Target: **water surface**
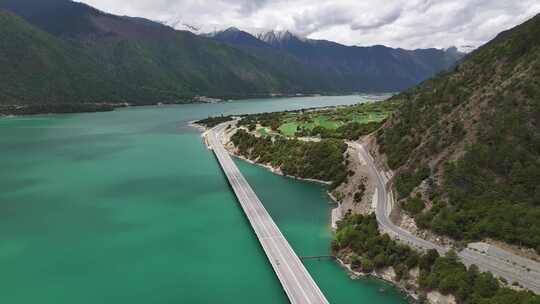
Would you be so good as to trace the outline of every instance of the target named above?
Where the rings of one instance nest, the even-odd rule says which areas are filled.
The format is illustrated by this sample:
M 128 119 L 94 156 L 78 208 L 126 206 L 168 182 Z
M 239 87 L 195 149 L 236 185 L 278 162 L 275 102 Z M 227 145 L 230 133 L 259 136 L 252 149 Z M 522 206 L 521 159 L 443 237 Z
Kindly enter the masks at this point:
M 0 119 L 0 303 L 105 303 L 289 303 L 284 293 L 212 154 L 204 147 L 197 131 L 187 126 L 189 121 L 219 114 L 251 113 L 360 102 L 359 96 L 250 100 L 219 104 L 131 108 L 105 113 L 41 116 Z M 331 235 L 327 227 L 330 205 L 322 187 L 273 175 L 262 168 L 238 162 L 241 169 L 299 255 L 327 254 Z M 381 282 L 368 280 L 353 281 L 332 261 L 307 261 L 307 267 L 332 303 L 404 303 L 400 295 Z M 380 294 L 381 286 L 389 291 Z

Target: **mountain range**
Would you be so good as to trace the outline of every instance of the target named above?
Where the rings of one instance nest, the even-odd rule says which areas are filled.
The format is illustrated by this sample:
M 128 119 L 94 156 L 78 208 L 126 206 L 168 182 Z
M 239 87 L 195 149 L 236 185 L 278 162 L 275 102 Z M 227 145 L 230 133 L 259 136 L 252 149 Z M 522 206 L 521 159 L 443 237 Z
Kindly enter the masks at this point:
M 362 91 L 392 91 L 401 90 L 418 83 L 451 66 L 464 55 L 454 50 L 420 50 L 410 51 L 379 46 L 369 47 L 350 47 L 331 42 L 304 39 L 288 32 L 280 33 L 272 32 L 256 37 L 248 33 L 232 28 L 210 36 L 196 35 L 190 32 L 176 30 L 171 27 L 147 19 L 112 15 L 79 2 L 68 0 L 0 0 L 0 69 L 4 72 L 0 76 L 0 105 L 45 104 L 114 103 L 151 104 L 162 102 L 168 103 L 188 101 L 197 95 L 221 97 L 244 97 L 256 95 L 306 93 L 338 93 Z
M 301 71 L 314 77 L 319 87 L 327 87 L 337 91 L 400 91 L 417 84 L 450 67 L 465 55 L 454 48 L 446 50 L 432 49 L 407 50 L 390 48 L 383 46 L 362 47 L 352 46 L 347 46 L 327 40 L 316 40 L 304 38 L 287 31 L 274 31 L 262 32 L 254 35 L 236 28 L 230 28 L 224 31 L 211 33 L 209 37 L 237 48 L 266 62 L 270 62 L 279 70 L 289 74 L 293 62 L 295 71 Z
M 390 118 L 378 135 L 379 151 L 387 157 L 389 166 L 396 172 L 394 181 L 402 207 L 406 210 L 417 210 L 411 214 L 420 229 L 428 229 L 459 241 L 493 240 L 502 241 L 523 248 L 524 253 L 533 248 L 540 253 L 540 113 L 540 14 L 526 22 L 500 34 L 494 39 L 468 56 L 451 70 L 443 73 L 393 98 L 403 101 L 401 109 Z

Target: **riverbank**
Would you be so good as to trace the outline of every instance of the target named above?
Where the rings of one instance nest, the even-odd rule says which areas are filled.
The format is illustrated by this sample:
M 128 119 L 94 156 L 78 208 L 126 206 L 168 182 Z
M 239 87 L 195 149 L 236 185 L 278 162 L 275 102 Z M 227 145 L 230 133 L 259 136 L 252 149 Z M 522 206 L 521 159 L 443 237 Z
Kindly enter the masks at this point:
M 62 114 L 81 113 L 104 112 L 112 111 L 117 108 L 128 106 L 127 104 L 91 103 L 83 103 L 79 104 L 45 104 L 23 105 L 0 105 L 0 117 L 5 116 L 19 116 L 49 114 Z
M 266 164 L 251 160 L 239 154 L 237 149 L 234 145 L 231 140 L 232 135 L 242 128 L 235 127 L 231 127 L 230 129 L 225 130 L 224 135 L 225 136 L 222 140 L 224 144 L 225 149 L 234 157 L 242 160 L 254 165 L 262 167 L 268 170 L 277 175 L 287 177 L 296 180 L 310 182 L 319 184 L 327 186 L 332 184 L 333 182 L 316 179 L 307 178 L 303 178 L 291 175 L 284 174 L 280 168 L 267 163 Z M 191 121 L 189 125 L 201 131 L 202 133 L 201 137 L 206 138 L 206 132 L 209 131 L 209 128 L 203 125 L 197 123 L 196 121 Z M 210 147 L 205 138 L 205 144 L 209 149 Z
M 417 303 L 419 296 L 415 289 L 408 288 L 391 275 L 396 273 L 391 269 L 387 271 L 367 273 L 358 272 L 353 269 L 351 264 L 345 263 L 342 258 L 337 258 L 338 263 L 349 275 L 350 279 L 367 278 L 375 278 L 390 284 L 404 294 L 409 303 Z M 221 139 L 227 151 L 233 156 L 250 164 L 262 167 L 274 174 L 298 180 L 312 182 L 324 185 L 330 185 L 331 182 L 324 181 L 313 179 L 306 179 L 283 174 L 280 169 L 269 164 L 263 164 L 249 159 L 239 154 L 237 149 L 232 142 L 231 137 L 241 128 L 231 127 L 226 129 Z M 332 209 L 330 216 L 330 226 L 334 232 L 337 228 L 337 223 L 343 216 L 339 202 L 329 190 L 327 194 L 331 201 L 337 204 L 337 208 Z M 207 133 L 210 129 L 195 122 L 190 122 L 190 126 L 202 131 L 202 136 L 206 146 L 211 149 L 206 138 Z M 436 301 L 430 303 L 437 304 L 455 304 L 455 302 L 442 302 Z
M 162 302 L 198 303 L 279 304 L 289 303 L 250 226 L 245 224 L 245 216 L 224 180 L 215 158 L 201 143 L 200 133 L 186 125 L 188 121 L 229 113 L 256 113 L 358 102 L 358 97 L 310 98 L 237 101 L 214 104 L 127 108 L 105 113 L 57 115 L 2 120 L 0 131 L 0 162 L 6 174 L 1 175 L 0 205 L 8 212 L 0 223 L 1 231 L 9 231 L 10 238 L 2 244 L 0 263 L 3 273 L 1 303 L 35 303 L 53 304 L 84 303 L 92 296 L 92 301 L 107 304 L 122 302 L 136 304 Z M 313 183 L 298 183 L 242 161 L 237 164 L 298 254 L 302 256 L 327 254 L 331 235 L 326 227 L 328 211 L 327 199 L 319 186 Z M 346 304 L 359 297 L 367 303 L 390 304 L 406 304 L 396 290 L 377 280 L 352 281 L 334 260 L 305 260 L 306 266 L 332 304 Z M 44 289 L 43 282 L 57 282 Z M 241 298 L 236 294 L 234 290 L 243 290 Z
M 364 163 L 358 156 L 357 145 L 347 141 L 346 151 L 342 151 L 344 160 L 347 164 L 349 172 L 343 183 L 334 187 L 329 187 L 327 194 L 337 207 L 333 209 L 330 217 L 330 226 L 334 231 L 337 227 L 337 223 L 347 211 L 363 214 L 367 214 L 374 211 L 371 198 L 374 193 L 374 187 L 368 178 L 367 170 Z M 224 116 L 212 118 L 190 123 L 195 127 L 204 132 L 220 123 L 227 121 L 235 121 L 224 131 L 222 140 L 225 147 L 231 155 L 255 165 L 263 167 L 275 174 L 288 177 L 297 180 L 317 183 L 326 186 L 332 186 L 333 182 L 329 180 L 324 180 L 311 178 L 299 177 L 292 174 L 285 174 L 280 166 L 269 162 L 261 162 L 252 157 L 248 158 L 245 153 L 241 153 L 237 145 L 239 140 L 233 141 L 235 135 L 240 131 L 248 134 L 254 138 L 259 138 L 266 136 L 259 131 L 250 131 L 245 125 L 239 126 L 239 122 L 243 117 Z M 296 137 L 295 139 L 301 142 L 321 142 L 309 137 Z M 261 130 L 263 126 L 257 125 L 254 130 Z M 289 151 L 278 153 L 297 153 L 290 149 Z M 320 167 L 316 170 L 328 170 L 332 168 L 322 168 Z M 318 157 L 319 161 L 324 161 L 324 157 Z M 300 158 L 295 161 L 309 161 Z M 348 169 L 344 167 L 342 169 L 344 173 Z
M 374 278 L 385 282 L 391 285 L 405 295 L 408 302 L 412 304 L 417 303 L 423 303 L 421 296 L 418 292 L 419 288 L 417 282 L 419 275 L 419 269 L 414 269 L 409 272 L 409 279 L 402 281 L 398 281 L 395 279 L 396 273 L 392 266 L 380 271 L 375 271 L 368 273 L 362 272 L 354 268 L 350 262 L 345 262 L 346 257 L 338 257 L 336 259 L 341 267 L 348 273 L 350 278 L 354 280 L 364 278 Z M 429 291 L 425 296 L 424 300 L 431 304 L 457 304 L 456 298 L 451 295 L 444 295 L 437 291 Z
M 399 283 L 392 279 L 393 276 L 395 276 L 395 271 L 390 268 L 380 272 L 374 271 L 370 273 L 361 272 L 354 269 L 353 268 L 351 263 L 346 263 L 342 258 L 338 256 L 336 260 L 341 267 L 348 273 L 350 278 L 354 280 L 364 278 L 375 278 L 379 280 L 383 281 L 391 285 L 405 295 L 410 303 L 415 303 L 419 301 L 420 297 L 416 291 L 409 289 L 404 285 Z
M 27 104 L 8 104 L 4 105 L 0 104 L 0 117 L 11 116 L 42 115 L 40 114 L 62 114 L 83 113 L 106 112 L 113 111 L 118 108 L 148 106 L 171 105 L 196 104 L 214 104 L 249 99 L 263 99 L 294 98 L 309 97 L 332 96 L 345 96 L 342 94 L 307 94 L 257 94 L 233 95 L 201 96 L 203 95 L 179 97 L 178 101 L 149 102 L 99 102 L 77 103 L 48 103 L 42 104 L 38 102 Z

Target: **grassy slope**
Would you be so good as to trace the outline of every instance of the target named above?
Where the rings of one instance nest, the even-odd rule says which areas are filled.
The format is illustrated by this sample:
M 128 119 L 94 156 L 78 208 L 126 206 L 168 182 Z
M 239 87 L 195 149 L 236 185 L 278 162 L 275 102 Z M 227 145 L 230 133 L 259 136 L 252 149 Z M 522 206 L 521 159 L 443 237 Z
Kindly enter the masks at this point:
M 291 137 L 295 136 L 296 132 L 301 129 L 312 130 L 317 127 L 330 130 L 335 130 L 344 125 L 350 122 L 356 122 L 360 124 L 375 123 L 379 123 L 385 120 L 388 114 L 381 112 L 361 112 L 359 113 L 355 113 L 349 118 L 345 118 L 345 120 L 335 118 L 330 114 L 317 114 L 311 115 L 309 122 L 298 122 L 298 117 L 294 116 L 286 119 L 284 123 L 280 126 L 279 130 L 283 135 Z
M 397 107 L 397 103 L 387 102 L 381 102 L 377 103 L 365 103 L 353 106 L 319 110 L 313 111 L 300 111 L 269 113 L 248 116 L 240 123 L 246 126 L 257 123 L 272 130 L 276 134 L 280 134 L 288 137 L 303 136 L 320 136 L 326 138 L 331 138 L 344 139 L 349 137 L 345 135 L 350 133 L 367 134 L 365 130 L 361 130 L 360 125 L 381 125 L 391 112 Z M 357 139 L 358 137 L 348 138 L 351 139 Z M 346 132 L 348 131 L 359 131 L 357 132 Z
M 491 42 L 469 56 L 451 72 L 444 73 L 397 97 L 405 102 L 399 112 L 390 119 L 378 137 L 381 152 L 387 154 L 389 166 L 398 171 L 396 186 L 401 197 L 406 198 L 422 181 L 427 180 L 428 191 L 423 193 L 422 199 L 430 202 L 433 208 L 416 216 L 418 225 L 458 239 L 469 240 L 492 238 L 540 250 L 540 157 L 540 15 L 526 23 L 500 35 Z

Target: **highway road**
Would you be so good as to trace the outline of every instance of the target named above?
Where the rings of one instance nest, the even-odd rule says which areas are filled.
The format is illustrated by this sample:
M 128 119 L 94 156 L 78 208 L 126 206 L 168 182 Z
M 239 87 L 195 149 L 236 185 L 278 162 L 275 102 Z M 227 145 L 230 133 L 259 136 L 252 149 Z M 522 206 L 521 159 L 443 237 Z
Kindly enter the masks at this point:
M 235 164 L 221 142 L 221 135 L 224 130 L 230 123 L 224 123 L 207 132 L 207 139 L 210 146 L 213 150 L 236 196 L 271 264 L 281 284 L 291 303 L 296 304 L 325 304 L 329 303 L 310 275 L 305 267 L 277 226 Z
M 506 279 L 511 284 L 516 281 L 522 286 L 540 295 L 540 263 L 519 257 L 500 248 L 493 247 L 491 251 L 496 252 L 497 255 L 491 254 L 489 250 L 481 251 L 470 246 L 458 253 L 463 263 L 469 266 L 474 264 L 478 266 L 480 270 L 492 272 L 496 276 Z M 389 217 L 392 207 L 395 202 L 392 193 L 387 191 L 388 180 L 385 174 L 380 172 L 377 167 L 373 158 L 361 144 L 352 143 L 357 147 L 361 157 L 365 160 L 368 168 L 369 178 L 375 182 L 376 192 L 376 217 L 382 231 L 387 233 L 392 237 L 413 247 L 422 250 L 436 249 L 440 254 L 444 254 L 450 250 L 450 248 L 438 245 L 418 237 L 392 223 Z

